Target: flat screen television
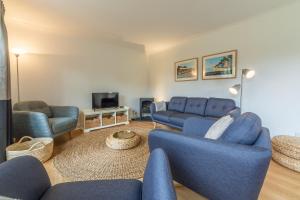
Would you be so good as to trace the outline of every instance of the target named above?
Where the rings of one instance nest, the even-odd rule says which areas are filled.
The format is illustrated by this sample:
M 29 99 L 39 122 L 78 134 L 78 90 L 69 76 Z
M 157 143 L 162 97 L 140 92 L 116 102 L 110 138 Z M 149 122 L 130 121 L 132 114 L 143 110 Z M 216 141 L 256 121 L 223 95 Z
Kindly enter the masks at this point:
M 92 93 L 92 106 L 94 110 L 97 109 L 104 108 L 108 108 L 119 107 L 119 94 L 116 92 L 112 92 L 114 93 Z

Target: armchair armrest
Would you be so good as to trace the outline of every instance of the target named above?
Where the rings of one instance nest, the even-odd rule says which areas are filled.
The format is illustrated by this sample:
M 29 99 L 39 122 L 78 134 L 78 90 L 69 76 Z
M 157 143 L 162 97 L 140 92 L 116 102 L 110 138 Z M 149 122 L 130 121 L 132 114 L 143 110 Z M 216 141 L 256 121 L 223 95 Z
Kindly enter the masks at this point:
M 73 106 L 50 106 L 50 109 L 53 115 L 53 117 L 71 117 L 75 119 L 78 119 L 79 111 L 79 109 L 77 107 Z
M 248 200 L 252 200 L 257 199 L 265 177 L 269 164 L 271 156 L 271 150 L 265 148 L 242 145 L 225 143 L 218 141 L 207 139 L 198 139 L 160 130 L 153 130 L 149 136 L 149 144 L 150 150 L 157 148 L 163 148 L 169 159 L 174 179 L 180 183 L 201 194 L 208 198 L 217 200 L 226 199 L 237 200 L 241 199 Z
M 1 196 L 13 199 L 40 199 L 45 192 L 51 187 L 50 181 L 46 171 L 41 163 L 35 158 L 31 156 L 21 156 L 5 162 L 0 165 L 0 197 L 2 200 Z
M 25 135 L 33 137 L 51 137 L 54 135 L 53 134 L 49 126 L 48 119 L 48 117 L 43 113 L 38 112 L 18 111 L 14 111 L 13 114 L 13 137 L 17 139 L 18 139 Z
M 204 137 L 204 136 L 208 130 L 214 123 L 215 121 L 207 119 L 203 119 L 192 117 L 185 120 L 183 128 L 183 134 L 187 136 L 191 136 Z
M 143 182 L 142 197 L 143 200 L 176 200 L 176 194 L 173 183 L 173 180 L 170 168 L 168 159 L 165 153 L 162 149 L 155 149 L 151 154 L 148 160 L 148 163 L 146 168 Z

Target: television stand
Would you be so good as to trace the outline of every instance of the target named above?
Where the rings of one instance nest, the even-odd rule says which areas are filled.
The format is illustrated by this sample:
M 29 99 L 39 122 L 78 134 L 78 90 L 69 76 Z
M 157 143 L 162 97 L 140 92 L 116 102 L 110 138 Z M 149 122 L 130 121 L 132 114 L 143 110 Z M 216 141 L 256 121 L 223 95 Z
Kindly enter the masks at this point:
M 81 111 L 80 116 L 80 125 L 81 129 L 85 132 L 89 132 L 91 131 L 100 129 L 114 126 L 121 125 L 129 124 L 129 107 L 124 106 L 122 107 L 115 108 L 111 108 L 95 109 L 97 110 L 91 109 L 85 109 Z

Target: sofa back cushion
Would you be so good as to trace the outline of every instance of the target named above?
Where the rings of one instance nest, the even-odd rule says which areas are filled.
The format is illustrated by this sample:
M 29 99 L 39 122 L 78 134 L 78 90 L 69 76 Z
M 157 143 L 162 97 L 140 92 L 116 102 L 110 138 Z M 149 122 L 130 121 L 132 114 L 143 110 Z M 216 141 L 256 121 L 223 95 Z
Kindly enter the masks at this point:
M 234 109 L 235 109 L 236 106 L 234 101 L 230 99 L 214 98 L 209 98 L 206 107 L 205 112 L 205 116 L 212 117 L 221 117 L 225 115 L 230 111 Z
M 223 134 L 220 139 L 227 142 L 240 144 L 247 145 L 253 145 L 260 134 L 262 130 L 262 125 L 261 120 L 256 114 L 252 113 L 248 112 L 250 113 L 245 113 L 240 116 L 227 128 Z
M 16 111 L 24 111 L 39 112 L 44 113 L 48 118 L 52 117 L 52 113 L 49 107 L 45 102 L 41 101 L 26 101 L 22 102 L 14 104 L 13 110 Z
M 187 100 L 187 97 L 172 97 L 168 105 L 168 110 L 172 111 L 183 112 L 184 112 Z
M 189 113 L 196 114 L 204 116 L 205 114 L 205 110 L 208 99 L 206 98 L 188 98 L 187 101 L 185 108 L 185 113 Z

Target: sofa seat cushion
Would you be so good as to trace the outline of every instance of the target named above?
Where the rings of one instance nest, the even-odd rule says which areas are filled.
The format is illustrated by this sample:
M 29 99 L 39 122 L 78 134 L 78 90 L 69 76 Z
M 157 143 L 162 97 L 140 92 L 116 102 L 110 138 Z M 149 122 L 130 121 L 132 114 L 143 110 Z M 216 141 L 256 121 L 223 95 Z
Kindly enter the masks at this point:
M 57 118 L 49 118 L 49 125 L 52 130 L 54 134 L 61 133 L 67 131 L 69 131 L 72 127 L 76 126 L 76 119 L 68 117 L 61 117 Z
M 42 200 L 64 200 L 68 199 L 77 200 L 97 200 L 95 199 L 104 200 L 141 200 L 142 192 L 142 183 L 137 180 L 105 180 L 101 181 L 88 181 L 80 182 L 64 183 L 56 185 L 49 189 L 43 196 Z
M 169 119 L 171 115 L 177 113 L 173 111 L 159 111 L 154 113 L 153 114 L 152 116 L 154 120 L 166 122 L 170 122 L 170 119 Z
M 205 112 L 205 116 L 212 117 L 217 117 L 219 118 L 225 116 L 227 113 L 236 108 L 235 102 L 233 100 L 229 99 L 213 98 L 209 98 L 206 107 Z
M 245 113 L 240 116 L 227 128 L 223 134 L 220 139 L 227 142 L 240 144 L 247 145 L 253 145 L 258 137 L 262 130 L 262 124 L 261 120 L 256 114 L 252 113 Z
M 168 110 L 172 111 L 183 112 L 184 112 L 187 100 L 187 97 L 172 97 L 168 105 Z
M 178 126 L 182 126 L 183 128 L 184 122 L 185 120 L 191 117 L 202 118 L 201 116 L 195 114 L 185 113 L 176 113 L 174 114 L 173 114 L 169 117 L 170 123 L 174 124 Z
M 205 114 L 205 110 L 208 99 L 204 98 L 188 98 L 187 101 L 184 113 L 189 113 L 196 114 L 204 116 Z

